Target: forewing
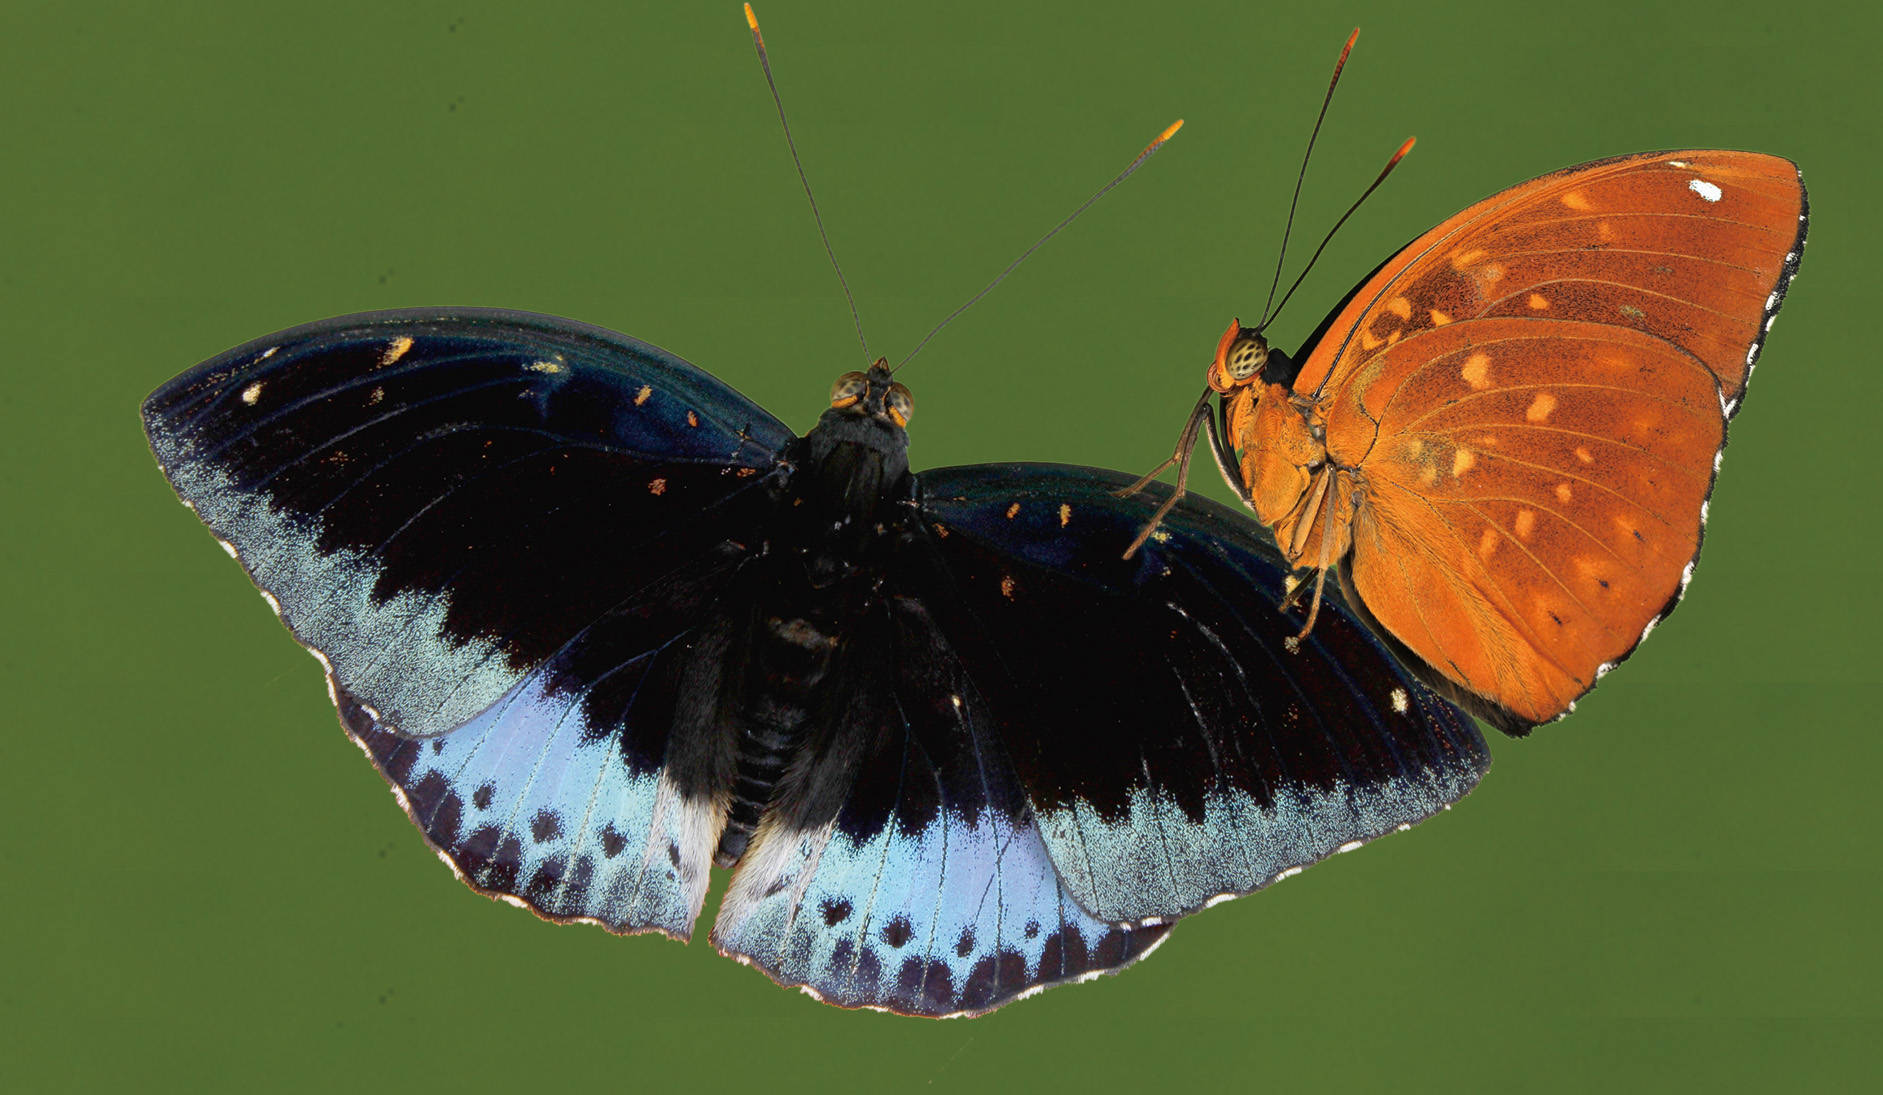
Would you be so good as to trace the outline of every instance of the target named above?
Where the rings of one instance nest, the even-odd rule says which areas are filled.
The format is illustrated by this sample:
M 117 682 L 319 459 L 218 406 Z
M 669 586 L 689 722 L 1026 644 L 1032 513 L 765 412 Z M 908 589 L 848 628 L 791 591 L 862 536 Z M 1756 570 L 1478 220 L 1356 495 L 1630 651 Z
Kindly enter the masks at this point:
M 734 875 L 712 936 L 721 952 L 757 967 L 782 984 L 799 985 L 826 1002 L 929 1016 L 979 1014 L 1052 985 L 1092 978 L 1131 963 L 1157 945 L 1169 928 L 1105 923 L 1084 910 L 1061 881 L 978 691 L 920 600 L 892 595 L 849 642 L 842 688 L 796 778 L 789 780 Z M 816 808 L 835 793 L 834 811 Z
M 697 910 L 718 825 L 707 787 L 725 749 L 713 736 L 714 645 L 726 642 L 719 603 L 771 511 L 788 430 L 728 388 L 662 351 L 595 328 L 520 313 L 410 311 L 347 317 L 283 332 L 222 355 L 157 390 L 143 408 L 151 445 L 175 488 L 241 563 L 297 638 L 322 660 L 343 724 L 379 767 L 428 838 L 473 887 L 521 900 L 546 916 L 685 935 Z
M 1151 509 L 1151 500 L 1114 497 L 1129 479 L 1112 471 L 1005 464 L 924 473 L 921 507 L 927 535 L 913 545 L 894 581 L 929 610 L 983 707 L 990 736 L 1010 758 L 1058 875 L 1079 905 L 1104 921 L 1137 922 L 1180 917 L 1219 897 L 1251 892 L 1326 856 L 1429 816 L 1467 793 L 1488 766 L 1489 755 L 1471 720 L 1421 685 L 1331 596 L 1312 634 L 1297 644 L 1298 619 L 1278 610 L 1288 569 L 1248 519 L 1204 499 L 1186 498 L 1130 560 L 1120 558 Z
M 1725 429 L 1802 253 L 1806 203 L 1796 167 L 1783 159 L 1746 153 L 1695 151 L 1636 156 L 1572 168 L 1488 198 L 1422 237 L 1359 289 L 1308 356 L 1295 390 L 1318 392 L 1332 461 L 1360 469 L 1351 578 L 1367 608 L 1419 661 L 1491 702 L 1499 723 L 1522 727 L 1556 717 L 1634 646 L 1677 600 L 1692 570 Z
M 1482 200 L 1418 238 L 1365 282 L 1323 327 L 1325 335 L 1308 349 L 1294 391 L 1324 394 L 1349 383 L 1371 355 L 1388 346 L 1445 325 L 1483 317 L 1571 320 L 1629 328 L 1669 342 L 1695 357 L 1719 378 L 1725 402 L 1734 410 L 1802 254 L 1808 207 L 1797 166 L 1779 157 L 1718 149 L 1640 154 L 1584 164 L 1537 178 Z
M 444 733 L 484 710 L 603 613 L 657 578 L 710 552 L 737 552 L 768 503 L 765 482 L 790 431 L 732 390 L 659 349 L 568 321 L 516 313 L 404 311 L 345 317 L 287 331 L 223 354 L 158 389 L 145 403 L 144 419 L 154 453 L 178 493 L 240 561 L 298 639 L 321 656 L 338 686 L 372 709 L 382 725 L 413 737 Z

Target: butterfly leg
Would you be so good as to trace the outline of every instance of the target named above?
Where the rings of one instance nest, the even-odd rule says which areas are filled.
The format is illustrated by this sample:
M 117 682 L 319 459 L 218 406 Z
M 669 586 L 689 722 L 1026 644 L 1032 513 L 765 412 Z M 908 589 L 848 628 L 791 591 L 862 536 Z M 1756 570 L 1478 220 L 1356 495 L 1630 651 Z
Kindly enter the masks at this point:
M 1313 593 L 1305 623 L 1296 638 L 1304 640 L 1312 630 L 1318 616 L 1318 610 L 1323 597 L 1335 517 L 1331 511 L 1323 512 L 1327 496 L 1337 473 L 1333 467 L 1324 465 L 1318 476 L 1306 510 L 1296 527 L 1289 546 L 1289 558 L 1298 558 L 1317 519 L 1322 527 Z M 1284 610 L 1293 606 L 1303 586 L 1296 586 L 1283 601 Z
M 1208 424 L 1214 439 L 1214 425 L 1210 415 L 1209 401 L 1214 391 L 1206 388 L 1188 417 L 1171 456 L 1133 483 L 1114 492 L 1118 497 L 1130 497 L 1140 492 L 1174 463 L 1179 469 L 1175 490 L 1157 509 L 1123 553 L 1123 558 L 1130 558 L 1158 527 L 1164 517 L 1186 493 L 1188 472 L 1199 429 Z

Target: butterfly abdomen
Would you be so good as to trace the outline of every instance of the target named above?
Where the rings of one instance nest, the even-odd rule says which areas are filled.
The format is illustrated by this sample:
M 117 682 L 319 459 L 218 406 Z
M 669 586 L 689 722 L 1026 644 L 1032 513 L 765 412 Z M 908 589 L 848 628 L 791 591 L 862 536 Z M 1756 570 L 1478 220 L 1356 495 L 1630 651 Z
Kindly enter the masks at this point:
M 761 613 L 754 627 L 752 661 L 736 714 L 734 773 L 728 815 L 715 856 L 716 865 L 729 868 L 742 856 L 792 759 L 799 749 L 821 683 L 825 680 L 837 642 L 828 624 L 802 615 Z

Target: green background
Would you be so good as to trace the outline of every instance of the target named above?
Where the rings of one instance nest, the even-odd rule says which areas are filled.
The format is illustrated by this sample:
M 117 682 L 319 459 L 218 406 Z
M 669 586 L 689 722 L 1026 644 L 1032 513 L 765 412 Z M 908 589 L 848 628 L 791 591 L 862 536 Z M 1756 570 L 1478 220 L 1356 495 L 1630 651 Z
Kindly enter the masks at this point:
M 702 365 L 802 429 L 861 355 L 796 182 L 736 3 L 422 4 L 66 5 L 10 0 L 0 12 L 1 435 L 8 725 L 0 742 L 3 1069 L 12 1088 L 373 1089 L 800 1090 L 870 1085 L 1193 1089 L 1851 1087 L 1877 1082 L 1879 938 L 1878 443 L 1878 17 L 1808 3 L 1334 4 L 763 4 L 759 10 L 802 153 L 875 346 L 895 357 L 1178 116 L 1189 126 L 1148 166 L 931 345 L 912 368 L 914 464 L 1046 459 L 1142 470 L 1166 453 L 1223 324 L 1259 311 L 1305 132 L 1347 29 L 1365 27 L 1307 180 L 1295 264 L 1407 133 L 1420 147 L 1334 244 L 1274 333 L 1288 347 L 1390 249 L 1485 193 L 1567 163 L 1642 149 L 1714 145 L 1782 152 L 1803 164 L 1814 212 L 1810 251 L 1732 437 L 1695 590 L 1678 613 L 1567 722 L 1495 746 L 1496 770 L 1458 810 L 1268 892 L 1197 916 L 1141 967 L 972 1021 L 932 1022 L 826 1008 L 694 945 L 551 926 L 465 891 L 432 856 L 332 718 L 318 673 L 157 474 L 136 421 L 142 395 L 200 359 L 278 328 L 352 310 L 430 304 L 508 305 L 629 331 Z

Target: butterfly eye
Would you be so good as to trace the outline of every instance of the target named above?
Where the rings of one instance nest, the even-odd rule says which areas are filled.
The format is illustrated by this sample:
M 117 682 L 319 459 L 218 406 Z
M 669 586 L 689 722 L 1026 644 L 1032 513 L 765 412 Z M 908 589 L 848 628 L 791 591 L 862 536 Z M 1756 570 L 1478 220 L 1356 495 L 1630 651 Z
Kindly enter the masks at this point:
M 913 413 L 913 398 L 911 392 L 901 383 L 892 383 L 885 398 L 885 408 L 900 426 L 906 427 Z
M 1240 338 L 1231 345 L 1224 362 L 1230 375 L 1235 380 L 1245 380 L 1255 375 L 1264 365 L 1268 356 L 1268 346 L 1260 336 Z
M 830 403 L 833 408 L 844 408 L 857 403 L 867 391 L 868 381 L 866 374 L 859 372 L 849 372 L 840 376 L 833 385 L 830 396 Z

